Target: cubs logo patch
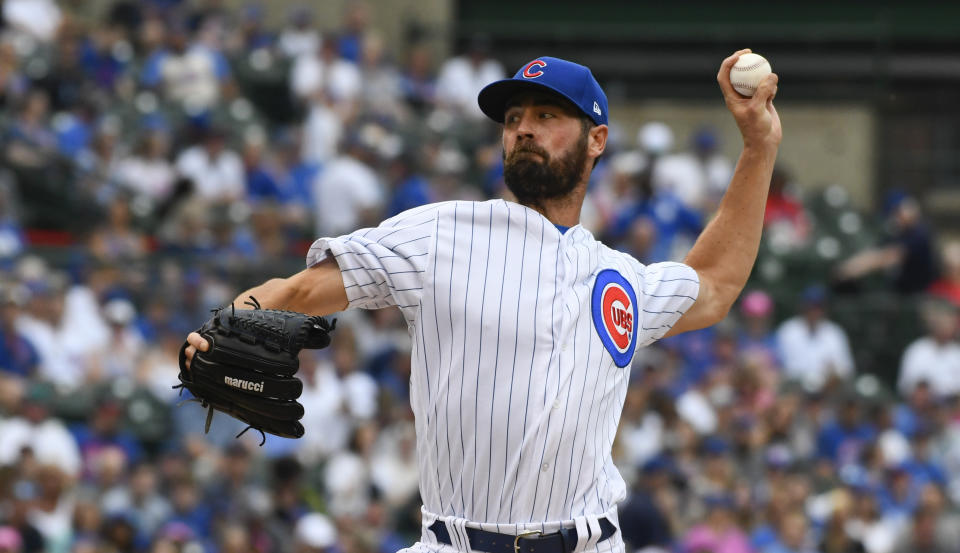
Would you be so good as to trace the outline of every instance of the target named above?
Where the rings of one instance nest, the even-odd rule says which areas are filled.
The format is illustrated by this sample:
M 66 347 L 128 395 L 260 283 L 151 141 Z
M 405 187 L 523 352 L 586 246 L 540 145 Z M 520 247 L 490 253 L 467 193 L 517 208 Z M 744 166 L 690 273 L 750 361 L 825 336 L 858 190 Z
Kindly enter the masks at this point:
M 638 323 L 636 294 L 627 280 L 617 270 L 605 269 L 598 274 L 593 288 L 591 304 L 594 324 L 602 343 L 612 357 L 616 365 L 621 368 L 626 367 L 631 361 L 637 340 L 636 328 Z
M 528 63 L 525 67 L 522 74 L 526 78 L 534 78 L 539 77 L 544 74 L 541 69 L 547 66 L 547 63 L 541 60 L 537 59 Z

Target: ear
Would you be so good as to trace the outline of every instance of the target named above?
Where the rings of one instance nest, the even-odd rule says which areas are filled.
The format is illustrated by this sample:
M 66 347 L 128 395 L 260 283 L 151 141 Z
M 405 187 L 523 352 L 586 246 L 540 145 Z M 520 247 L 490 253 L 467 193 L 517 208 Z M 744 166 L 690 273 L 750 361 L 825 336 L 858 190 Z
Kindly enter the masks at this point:
M 588 139 L 588 156 L 594 159 L 602 155 L 605 150 L 609 130 L 607 125 L 598 125 L 590 129 Z

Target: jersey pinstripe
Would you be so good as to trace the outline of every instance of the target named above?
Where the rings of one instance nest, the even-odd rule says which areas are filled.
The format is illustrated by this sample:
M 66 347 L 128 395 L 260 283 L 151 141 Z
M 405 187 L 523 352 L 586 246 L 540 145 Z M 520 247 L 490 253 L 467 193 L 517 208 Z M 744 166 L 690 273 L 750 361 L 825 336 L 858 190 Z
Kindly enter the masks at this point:
M 661 263 L 644 266 L 628 255 L 606 247 L 579 225 L 563 233 L 535 210 L 502 200 L 483 202 L 449 202 L 419 207 L 387 220 L 378 227 L 315 241 L 306 259 L 309 266 L 332 254 L 341 268 L 350 308 L 400 307 L 413 338 L 411 403 L 416 416 L 421 492 L 427 514 L 465 519 L 487 530 L 508 532 L 563 523 L 582 516 L 608 514 L 625 495 L 625 486 L 610 456 L 628 384 L 629 366 L 618 368 L 591 313 L 596 301 L 592 296 L 599 272 L 608 269 L 618 272 L 636 293 L 636 338 L 629 347 L 642 347 L 663 336 L 696 299 L 700 287 L 696 272 L 682 263 Z

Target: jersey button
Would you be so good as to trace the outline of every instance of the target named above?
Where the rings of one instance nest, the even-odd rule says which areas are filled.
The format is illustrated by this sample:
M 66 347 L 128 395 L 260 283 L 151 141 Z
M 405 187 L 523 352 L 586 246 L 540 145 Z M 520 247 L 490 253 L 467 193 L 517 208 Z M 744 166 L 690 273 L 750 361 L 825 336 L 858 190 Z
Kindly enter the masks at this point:
M 558 409 L 560 406 L 560 401 L 561 400 L 557 399 L 553 402 L 553 409 Z
M 545 462 L 541 465 L 541 471 L 546 472 L 549 468 L 549 463 Z

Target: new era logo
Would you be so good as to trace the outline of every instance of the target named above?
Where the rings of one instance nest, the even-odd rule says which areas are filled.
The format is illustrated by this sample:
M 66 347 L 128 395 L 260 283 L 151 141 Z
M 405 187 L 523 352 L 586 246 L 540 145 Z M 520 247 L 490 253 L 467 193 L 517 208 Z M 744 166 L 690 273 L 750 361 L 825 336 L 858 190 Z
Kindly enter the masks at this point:
M 595 101 L 594 100 L 593 107 L 593 112 L 597 114 L 598 116 L 602 116 L 601 110 L 597 102 Z

